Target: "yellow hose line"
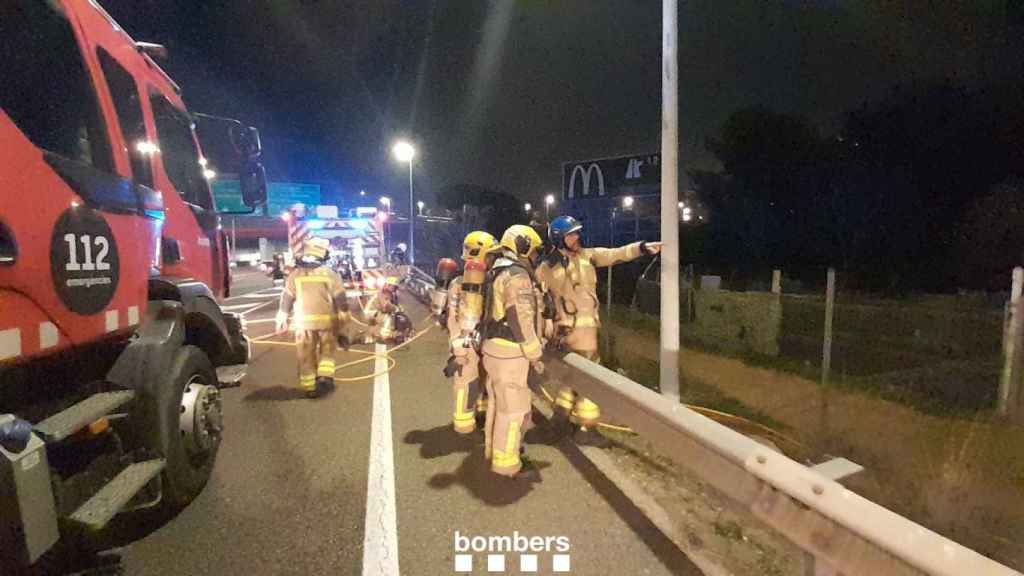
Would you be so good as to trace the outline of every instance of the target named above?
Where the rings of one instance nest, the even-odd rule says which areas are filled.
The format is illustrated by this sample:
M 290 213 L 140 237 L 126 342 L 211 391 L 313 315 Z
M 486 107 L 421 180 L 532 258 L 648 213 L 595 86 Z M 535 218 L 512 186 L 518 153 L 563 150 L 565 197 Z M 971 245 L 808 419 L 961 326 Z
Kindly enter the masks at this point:
M 685 403 L 684 406 L 703 415 L 712 415 L 723 419 L 746 423 L 759 429 L 776 438 L 781 439 L 797 447 L 804 448 L 801 443 L 778 432 L 764 425 L 739 416 L 734 415 L 708 408 Z M 638 434 L 637 432 L 628 427 L 599 422 L 598 427 L 634 434 Z M 539 387 L 549 403 L 554 404 L 555 400 L 543 385 Z
M 397 365 L 397 361 L 390 357 L 384 356 L 389 364 L 387 368 L 379 372 L 364 376 L 344 378 L 340 378 L 336 376 L 334 377 L 335 382 L 352 382 L 375 378 L 378 376 L 388 373 Z

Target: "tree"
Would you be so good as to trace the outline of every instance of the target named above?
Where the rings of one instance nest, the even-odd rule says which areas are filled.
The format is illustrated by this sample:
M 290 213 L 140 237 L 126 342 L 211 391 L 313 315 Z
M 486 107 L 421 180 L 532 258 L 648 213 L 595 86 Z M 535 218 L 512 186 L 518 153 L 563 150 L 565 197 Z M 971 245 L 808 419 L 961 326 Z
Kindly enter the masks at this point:
M 955 229 L 955 241 L 953 249 L 952 276 L 957 279 L 959 286 L 992 290 L 1006 290 L 1012 268 L 1024 264 L 1024 177 L 1016 176 L 996 185 L 990 194 L 974 201 L 967 208 Z
M 456 212 L 463 213 L 463 206 L 474 207 L 483 220 L 483 228 L 496 236 L 500 236 L 505 229 L 519 221 L 521 213 L 521 202 L 509 193 L 473 184 L 461 183 L 443 187 L 439 192 L 438 201 L 441 206 Z

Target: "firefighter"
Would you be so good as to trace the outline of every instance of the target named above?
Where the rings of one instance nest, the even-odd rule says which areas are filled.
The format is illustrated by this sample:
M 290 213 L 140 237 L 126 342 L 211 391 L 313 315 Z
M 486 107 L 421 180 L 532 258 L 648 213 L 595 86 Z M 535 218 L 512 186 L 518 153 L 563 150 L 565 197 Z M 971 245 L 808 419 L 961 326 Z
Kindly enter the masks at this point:
M 398 277 L 388 277 L 382 287 L 367 305 L 364 311 L 364 316 L 371 328 L 366 343 L 370 343 L 389 340 L 394 334 L 394 328 L 393 315 L 399 310 L 397 293 L 399 282 Z
M 288 329 L 288 316 L 294 311 L 292 323 L 295 333 L 300 386 L 307 396 L 313 398 L 333 384 L 335 371 L 335 353 L 340 340 L 343 326 L 350 318 L 343 284 L 339 276 L 324 264 L 327 258 L 329 242 L 320 238 L 312 238 L 303 242 L 302 256 L 286 279 L 276 319 L 277 331 L 282 332 Z
M 580 239 L 581 223 L 571 216 L 559 216 L 549 224 L 548 237 L 554 248 L 538 268 L 537 276 L 555 300 L 555 332 L 553 341 L 558 347 L 569 350 L 596 362 L 600 362 L 598 350 L 599 306 L 596 290 L 597 284 L 596 268 L 631 261 L 645 255 L 656 255 L 661 249 L 661 242 L 637 242 L 617 248 L 584 248 Z M 600 417 L 600 409 L 594 402 L 577 395 L 570 387 L 564 386 L 557 391 L 554 424 L 558 428 L 569 429 L 573 423 L 579 427 L 572 436 L 578 444 L 603 446 L 608 443 L 596 430 Z
M 539 373 L 543 373 L 542 354 L 542 308 L 543 296 L 533 274 L 543 242 L 536 231 L 526 225 L 513 225 L 502 234 L 500 255 L 492 266 L 483 331 L 486 337 L 482 346 L 483 364 L 491 406 L 487 414 L 485 436 L 485 456 L 491 460 L 491 470 L 499 475 L 532 482 L 540 479 L 538 470 L 523 458 L 523 436 L 530 425 L 531 395 L 527 380 L 531 367 Z
M 487 272 L 495 258 L 499 245 L 495 237 L 484 231 L 473 231 L 464 238 L 463 248 L 464 274 L 451 280 L 448 290 L 448 311 L 446 324 L 449 336 L 451 355 L 444 374 L 453 379 L 453 396 L 454 400 L 453 427 L 457 433 L 466 434 L 474 432 L 477 426 L 477 414 L 486 413 L 487 401 L 481 390 L 479 329 L 485 305 Z

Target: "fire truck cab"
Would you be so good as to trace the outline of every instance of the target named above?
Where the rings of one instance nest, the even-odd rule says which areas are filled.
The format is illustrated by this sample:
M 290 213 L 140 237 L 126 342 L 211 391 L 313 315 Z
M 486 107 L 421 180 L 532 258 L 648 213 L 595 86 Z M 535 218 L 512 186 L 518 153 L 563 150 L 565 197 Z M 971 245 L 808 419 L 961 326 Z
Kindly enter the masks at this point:
M 163 47 L 135 42 L 96 2 L 88 0 L 6 0 L 0 7 L 0 53 L 4 54 L 4 78 L 0 85 L 0 568 L 33 564 L 61 540 L 89 540 L 121 513 L 154 506 L 183 507 L 201 491 L 210 474 L 222 437 L 218 368 L 245 365 L 249 352 L 242 319 L 221 310 L 218 300 L 230 292 L 227 244 L 207 181 L 211 168 L 195 136 L 196 117 L 186 109 L 178 87 L 152 59 Z M 222 118 L 236 154 L 244 201 L 251 208 L 265 201 L 266 189 L 257 131 Z

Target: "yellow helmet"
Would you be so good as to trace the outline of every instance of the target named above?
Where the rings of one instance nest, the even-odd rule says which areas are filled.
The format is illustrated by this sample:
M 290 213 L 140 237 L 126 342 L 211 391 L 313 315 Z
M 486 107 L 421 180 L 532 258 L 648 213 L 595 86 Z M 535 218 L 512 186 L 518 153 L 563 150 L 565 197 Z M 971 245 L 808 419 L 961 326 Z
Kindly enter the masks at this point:
M 538 233 L 532 228 L 526 225 L 516 224 L 508 228 L 502 236 L 500 243 L 502 247 L 511 251 L 521 258 L 529 258 L 539 251 L 542 245 L 542 240 Z
M 483 261 L 486 255 L 495 250 L 499 247 L 497 240 L 494 236 L 485 231 L 478 230 L 469 233 L 464 240 L 462 258 L 465 261 Z
M 326 259 L 327 253 L 330 245 L 329 240 L 317 237 L 312 237 L 304 240 L 302 247 L 302 256 L 309 257 L 318 260 L 322 260 Z

